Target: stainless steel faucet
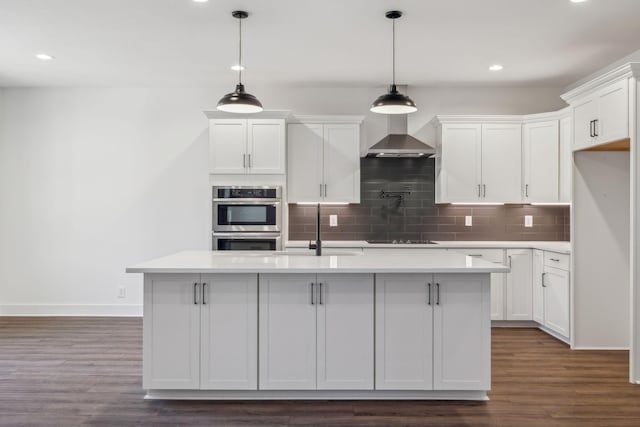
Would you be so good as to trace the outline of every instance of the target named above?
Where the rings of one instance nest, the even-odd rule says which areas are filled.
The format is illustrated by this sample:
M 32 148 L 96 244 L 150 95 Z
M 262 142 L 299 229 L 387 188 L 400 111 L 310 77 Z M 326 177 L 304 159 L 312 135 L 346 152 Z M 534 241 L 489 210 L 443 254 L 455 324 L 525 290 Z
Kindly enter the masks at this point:
M 320 207 L 320 203 L 318 203 L 317 206 L 316 229 L 316 242 L 314 243 L 310 242 L 309 249 L 315 249 L 316 256 L 321 256 L 322 252 L 321 231 L 320 224 L 321 214 Z

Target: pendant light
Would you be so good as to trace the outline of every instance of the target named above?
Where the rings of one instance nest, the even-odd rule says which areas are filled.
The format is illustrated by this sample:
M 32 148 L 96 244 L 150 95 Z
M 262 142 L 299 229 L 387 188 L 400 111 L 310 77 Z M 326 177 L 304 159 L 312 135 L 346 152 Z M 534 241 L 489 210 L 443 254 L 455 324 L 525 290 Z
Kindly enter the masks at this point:
M 239 78 L 234 92 L 227 94 L 221 98 L 217 105 L 217 109 L 223 111 L 233 113 L 256 113 L 263 110 L 262 104 L 256 97 L 246 92 L 242 80 L 242 20 L 248 18 L 248 13 L 245 11 L 232 11 L 232 16 L 238 20 L 239 24 L 239 60 L 238 64 Z
M 392 20 L 392 32 L 393 36 L 392 53 L 392 84 L 390 85 L 389 92 L 377 98 L 371 106 L 370 111 L 382 114 L 406 114 L 416 112 L 417 108 L 413 100 L 408 96 L 398 92 L 395 80 L 395 20 L 402 16 L 402 12 L 398 11 L 388 11 L 385 15 L 387 18 Z

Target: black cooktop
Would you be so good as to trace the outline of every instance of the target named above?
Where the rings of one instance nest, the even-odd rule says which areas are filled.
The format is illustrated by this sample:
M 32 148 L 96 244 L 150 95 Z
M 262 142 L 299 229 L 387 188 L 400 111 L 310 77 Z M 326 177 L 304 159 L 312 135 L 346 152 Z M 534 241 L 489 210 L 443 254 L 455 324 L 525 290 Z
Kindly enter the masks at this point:
M 435 242 L 428 240 L 367 240 L 367 243 L 374 244 L 436 244 Z

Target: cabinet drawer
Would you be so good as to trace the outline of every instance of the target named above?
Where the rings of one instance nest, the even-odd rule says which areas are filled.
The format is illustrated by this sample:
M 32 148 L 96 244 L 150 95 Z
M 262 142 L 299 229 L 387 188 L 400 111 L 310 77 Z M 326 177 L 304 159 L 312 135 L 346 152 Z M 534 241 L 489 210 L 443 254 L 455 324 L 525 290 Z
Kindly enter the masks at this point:
M 570 257 L 569 255 L 550 252 L 544 251 L 544 265 L 547 266 L 556 268 L 568 271 L 570 270 Z

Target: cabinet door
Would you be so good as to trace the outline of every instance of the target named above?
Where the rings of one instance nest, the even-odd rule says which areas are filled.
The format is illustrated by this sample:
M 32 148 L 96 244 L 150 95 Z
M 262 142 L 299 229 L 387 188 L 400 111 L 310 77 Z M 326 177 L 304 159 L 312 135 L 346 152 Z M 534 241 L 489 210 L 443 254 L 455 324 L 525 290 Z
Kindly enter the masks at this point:
M 532 320 L 533 318 L 532 259 L 532 251 L 529 249 L 514 249 L 512 250 L 507 250 L 508 263 L 512 270 L 507 275 L 507 320 Z
M 533 272 L 532 276 L 533 296 L 533 320 L 544 326 L 544 295 L 543 278 L 544 258 L 543 251 L 539 250 L 533 250 L 533 255 L 532 268 Z
M 567 203 L 571 201 L 571 181 L 573 162 L 571 146 L 572 142 L 572 117 L 565 117 L 559 121 L 559 201 Z
M 442 153 L 440 177 L 445 181 L 441 188 L 444 190 L 443 202 L 477 202 L 481 198 L 481 124 L 444 124 L 442 128 Z
M 433 390 L 433 320 L 432 318 L 434 299 L 432 291 L 435 285 L 431 281 L 432 275 L 404 274 L 378 274 L 376 278 L 375 355 L 375 388 L 387 390 Z
M 247 136 L 247 120 L 243 119 L 217 119 L 209 121 L 209 161 L 211 174 L 244 174 L 246 170 Z
M 145 274 L 144 283 L 143 354 L 143 389 L 198 389 L 200 385 L 199 364 L 200 331 L 199 274 L 163 274 L 157 275 Z
M 505 288 L 506 274 L 502 273 L 491 273 L 491 320 L 505 320 Z M 463 252 L 470 256 L 479 258 L 496 263 L 504 264 L 504 250 L 500 249 L 466 249 Z
M 323 198 L 324 202 L 355 203 L 360 203 L 360 158 L 359 153 L 360 141 L 358 124 L 324 124 L 324 147 Z
M 590 97 L 582 100 L 573 105 L 572 104 L 573 114 L 573 139 L 572 150 L 574 151 L 582 149 L 593 145 L 592 126 L 592 121 L 597 119 L 598 110 L 596 98 Z
M 597 144 L 607 143 L 627 138 L 629 137 L 629 91 L 627 78 L 615 83 L 614 83 L 603 89 L 597 94 L 598 102 L 598 115 L 595 129 Z
M 569 337 L 570 330 L 569 325 L 569 272 L 551 267 L 545 267 L 544 272 L 544 277 L 545 293 L 544 297 L 545 311 L 545 326 L 565 337 Z
M 315 274 L 260 274 L 259 294 L 259 390 L 316 390 L 316 306 L 312 294 L 312 285 L 316 279 Z
M 486 202 L 520 202 L 522 198 L 522 126 L 518 124 L 483 124 L 482 129 L 482 167 L 482 200 Z
M 282 174 L 286 173 L 285 135 L 284 120 L 270 119 L 250 119 L 247 123 L 248 140 L 247 138 L 248 153 L 247 162 L 248 172 L 252 174 Z
M 433 322 L 433 346 L 434 350 L 433 365 L 434 390 L 490 390 L 491 367 L 490 280 L 489 274 L 444 274 L 435 276 L 435 299 Z
M 218 275 L 202 275 L 201 324 L 200 388 L 215 390 L 257 390 L 257 311 L 257 274 L 216 274 Z
M 322 200 L 323 190 L 322 186 L 323 172 L 323 148 L 324 144 L 322 124 L 288 124 L 288 199 L 289 203 L 302 202 L 317 202 Z
M 559 124 L 557 120 L 547 121 L 548 122 L 530 123 L 523 125 L 524 143 L 524 153 L 525 201 L 530 202 L 557 202 L 559 198 Z
M 372 274 L 318 274 L 317 337 L 317 389 L 338 390 L 342 389 L 359 390 L 373 389 L 374 371 L 374 279 Z

